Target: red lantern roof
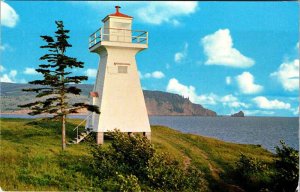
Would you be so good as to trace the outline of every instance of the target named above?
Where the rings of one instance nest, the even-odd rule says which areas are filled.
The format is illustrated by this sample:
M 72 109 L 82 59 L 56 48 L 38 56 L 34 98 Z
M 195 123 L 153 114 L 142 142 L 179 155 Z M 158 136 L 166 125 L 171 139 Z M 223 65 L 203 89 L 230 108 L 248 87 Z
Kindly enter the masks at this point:
M 102 20 L 103 22 L 108 19 L 108 16 L 110 16 L 123 17 L 128 18 L 133 18 L 133 17 L 126 15 L 120 12 L 119 13 L 119 9 L 122 7 L 118 6 L 115 6 L 116 10 L 116 12 L 107 16 Z
M 112 14 L 109 15 L 111 16 L 115 16 L 122 17 L 133 18 L 133 17 L 123 14 L 120 12 L 119 13 L 119 9 L 122 7 L 118 6 L 115 6 L 116 10 L 116 12 Z

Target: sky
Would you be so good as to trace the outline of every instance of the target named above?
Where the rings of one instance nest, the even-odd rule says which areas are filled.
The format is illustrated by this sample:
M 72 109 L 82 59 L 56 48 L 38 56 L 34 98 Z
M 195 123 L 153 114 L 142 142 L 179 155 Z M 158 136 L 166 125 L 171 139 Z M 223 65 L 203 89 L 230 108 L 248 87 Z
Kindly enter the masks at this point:
M 115 12 L 115 5 L 120 5 L 122 13 L 133 16 L 133 30 L 143 30 L 149 32 L 149 47 L 136 56 L 141 82 L 143 89 L 165 91 L 178 94 L 188 98 L 193 102 L 215 111 L 220 115 L 228 115 L 242 110 L 248 116 L 298 116 L 299 110 L 299 2 L 161 2 L 98 2 L 46 1 L 42 2 L 36 1 L 27 2 L 17 1 L 1 1 L 1 45 L 0 82 L 25 83 L 43 77 L 34 70 L 42 62 L 38 60 L 46 52 L 38 47 L 44 44 L 39 35 L 53 35 L 56 28 L 55 21 L 60 20 L 64 21 L 65 28 L 70 30 L 70 42 L 73 46 L 67 53 L 85 63 L 85 68 L 73 72 L 77 75 L 87 75 L 90 79 L 83 83 L 94 84 L 99 60 L 99 56 L 88 51 L 88 36 L 102 26 L 101 20 L 107 15 Z

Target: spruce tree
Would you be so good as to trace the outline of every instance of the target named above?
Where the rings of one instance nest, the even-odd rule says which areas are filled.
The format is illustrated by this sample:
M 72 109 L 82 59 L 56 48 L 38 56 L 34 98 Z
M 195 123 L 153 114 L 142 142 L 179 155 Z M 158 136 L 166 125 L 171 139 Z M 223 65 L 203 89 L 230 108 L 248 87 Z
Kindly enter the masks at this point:
M 67 48 L 73 46 L 68 42 L 69 36 L 68 37 L 69 30 L 64 29 L 63 21 L 55 21 L 57 26 L 57 30 L 54 37 L 48 36 L 40 36 L 46 43 L 46 45 L 41 46 L 42 49 L 47 49 L 48 53 L 39 59 L 45 62 L 39 65 L 39 68 L 35 70 L 43 75 L 43 80 L 35 80 L 28 83 L 30 84 L 39 85 L 34 88 L 24 89 L 22 91 L 31 92 L 37 92 L 36 98 L 40 98 L 37 101 L 23 105 L 18 106 L 32 109 L 29 115 L 36 115 L 44 113 L 54 114 L 52 118 L 61 119 L 62 139 L 62 150 L 64 150 L 66 146 L 66 116 L 71 113 L 77 113 L 79 109 L 85 108 L 90 111 L 100 113 L 97 106 L 80 103 L 70 104 L 69 101 L 71 95 L 79 95 L 82 90 L 75 86 L 76 85 L 89 78 L 86 76 L 71 76 L 72 72 L 71 71 L 72 68 L 84 68 L 84 63 L 79 61 L 75 58 L 70 57 L 66 55 Z

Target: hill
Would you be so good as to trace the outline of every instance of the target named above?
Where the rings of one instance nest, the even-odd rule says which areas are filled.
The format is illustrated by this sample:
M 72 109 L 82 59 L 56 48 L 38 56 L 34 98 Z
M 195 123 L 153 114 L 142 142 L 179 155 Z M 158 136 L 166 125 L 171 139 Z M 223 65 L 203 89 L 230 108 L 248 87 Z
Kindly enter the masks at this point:
M 90 174 L 91 155 L 87 143 L 82 143 L 75 145 L 68 145 L 66 152 L 61 152 L 60 140 L 59 122 L 48 121 L 48 122 L 29 119 L 4 119 L 0 119 L 1 129 L 1 146 L 0 155 L 1 159 L 0 170 L 0 185 L 2 190 L 33 191 L 99 191 L 99 189 L 92 188 L 94 181 Z M 161 152 L 167 152 L 172 156 L 180 161 L 183 165 L 190 164 L 201 170 L 205 175 L 210 191 L 243 191 L 227 173 L 232 170 L 241 153 L 260 160 L 264 162 L 271 162 L 274 157 L 270 152 L 256 145 L 235 144 L 201 136 L 189 134 L 185 134 L 166 127 L 158 126 L 152 126 L 152 143 L 157 150 Z M 67 125 L 67 136 L 72 139 L 76 134 L 71 130 L 82 120 L 70 120 Z
M 192 103 L 190 100 L 179 95 L 165 92 L 144 90 L 144 95 L 147 109 L 149 115 L 184 115 L 207 116 L 217 116 L 216 112 L 205 108 L 201 105 Z M 23 92 L 22 89 L 29 88 L 38 87 L 35 85 L 26 84 L 6 83 L 1 83 L 1 112 L 10 112 L 20 110 L 17 106 L 24 103 L 31 102 L 35 100 L 34 93 Z M 71 98 L 71 102 L 86 102 L 90 101 L 89 96 L 89 92 L 93 90 L 93 85 L 85 84 L 79 84 L 78 87 L 82 90 L 82 94 L 79 96 L 74 96 Z

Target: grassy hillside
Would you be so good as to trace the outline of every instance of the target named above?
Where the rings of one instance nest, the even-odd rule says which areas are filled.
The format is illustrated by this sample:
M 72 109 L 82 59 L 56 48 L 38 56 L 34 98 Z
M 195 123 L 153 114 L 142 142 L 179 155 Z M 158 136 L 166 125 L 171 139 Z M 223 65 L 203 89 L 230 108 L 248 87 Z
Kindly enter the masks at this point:
M 89 165 L 91 162 L 91 157 L 87 143 L 81 143 L 77 145 L 68 145 L 66 152 L 61 152 L 59 124 L 55 122 L 36 121 L 29 119 L 0 119 L 1 131 L 1 144 L 0 185 L 3 190 L 85 190 L 97 190 L 91 188 L 93 180 L 89 174 Z M 152 126 L 152 142 L 157 150 L 170 153 L 175 158 L 180 160 L 183 166 L 187 164 L 192 164 L 196 166 L 204 172 L 210 188 L 213 191 L 240 191 L 240 188 L 233 183 L 236 183 L 226 176 L 226 172 L 231 169 L 241 152 L 250 157 L 255 157 L 265 162 L 271 162 L 273 155 L 269 152 L 256 145 L 246 145 L 229 143 L 206 137 L 189 134 L 185 134 L 166 127 L 156 126 Z M 81 120 L 72 120 L 68 123 L 67 130 L 67 134 L 69 138 L 73 138 L 75 134 L 72 130 Z

